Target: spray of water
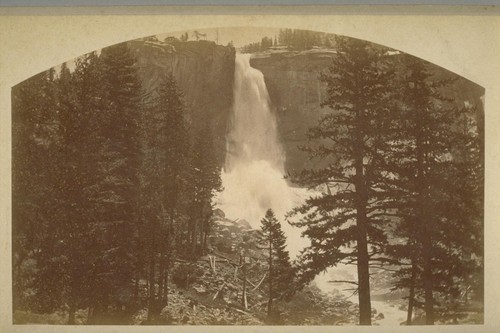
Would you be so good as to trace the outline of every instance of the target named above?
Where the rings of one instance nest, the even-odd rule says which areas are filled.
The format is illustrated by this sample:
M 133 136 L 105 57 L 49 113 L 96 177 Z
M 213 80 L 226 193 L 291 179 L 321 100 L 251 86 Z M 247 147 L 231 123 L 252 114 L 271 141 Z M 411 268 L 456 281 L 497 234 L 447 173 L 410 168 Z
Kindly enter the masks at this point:
M 238 218 L 247 220 L 253 228 L 260 228 L 260 221 L 264 216 L 267 209 L 272 208 L 282 223 L 282 228 L 287 236 L 291 255 L 296 255 L 308 242 L 300 237 L 300 231 L 284 222 L 284 217 L 287 212 L 302 201 L 304 190 L 292 188 L 284 178 L 284 166 L 285 156 L 279 139 L 275 117 L 270 106 L 270 101 L 263 74 L 250 66 L 250 55 L 238 55 L 236 58 L 234 85 L 234 101 L 232 118 L 227 138 L 227 151 L 225 165 L 225 170 L 222 175 L 222 180 L 224 189 L 219 198 L 219 205 L 229 218 L 234 219 Z

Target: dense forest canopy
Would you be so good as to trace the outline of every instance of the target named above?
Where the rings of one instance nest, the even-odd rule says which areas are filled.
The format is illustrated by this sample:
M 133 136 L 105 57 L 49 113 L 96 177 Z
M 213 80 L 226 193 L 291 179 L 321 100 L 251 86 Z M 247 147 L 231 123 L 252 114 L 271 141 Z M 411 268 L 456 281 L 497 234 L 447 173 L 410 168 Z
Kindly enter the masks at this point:
M 210 220 L 213 209 L 212 197 L 220 188 L 220 168 L 213 159 L 210 129 L 192 133 L 186 120 L 182 94 L 171 77 L 166 76 L 153 97 L 145 96 L 140 84 L 134 59 L 126 43 L 102 49 L 100 55 L 93 53 L 79 58 L 72 73 L 64 64 L 58 77 L 52 69 L 15 87 L 13 91 L 14 127 L 13 158 L 14 280 L 14 309 L 27 308 L 44 312 L 51 312 L 63 306 L 69 306 L 69 323 L 74 323 L 75 310 L 89 307 L 89 323 L 115 322 L 133 311 L 131 307 L 139 298 L 139 277 L 148 277 L 149 285 L 158 284 L 160 290 L 149 292 L 150 319 L 161 310 L 167 290 L 169 264 L 176 258 L 193 258 L 202 254 L 210 228 Z

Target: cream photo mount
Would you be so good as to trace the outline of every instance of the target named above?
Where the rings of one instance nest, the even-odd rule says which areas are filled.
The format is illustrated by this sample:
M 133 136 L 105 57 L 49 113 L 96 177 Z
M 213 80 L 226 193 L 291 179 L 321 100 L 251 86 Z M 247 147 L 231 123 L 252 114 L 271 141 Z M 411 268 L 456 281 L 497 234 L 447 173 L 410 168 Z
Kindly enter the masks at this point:
M 220 330 L 232 331 L 236 327 L 122 327 L 93 326 L 78 327 L 27 325 L 12 325 L 11 290 L 11 156 L 11 106 L 10 93 L 13 86 L 37 73 L 89 52 L 117 43 L 147 36 L 178 31 L 233 27 L 250 28 L 291 28 L 318 31 L 358 38 L 396 49 L 421 58 L 464 77 L 485 88 L 485 245 L 485 302 L 484 325 L 469 326 L 404 327 L 407 331 L 439 332 L 494 332 L 500 323 L 498 316 L 500 309 L 500 271 L 498 264 L 500 226 L 497 222 L 500 210 L 497 198 L 499 194 L 500 149 L 497 143 L 500 138 L 496 130 L 500 125 L 500 97 L 497 93 L 500 89 L 500 13 L 497 7 L 467 6 L 363 6 L 264 6 L 166 7 L 72 8 L 0 8 L 0 108 L 0 135 L 2 163 L 0 169 L 2 182 L 0 247 L 4 254 L 1 258 L 0 280 L 4 288 L 0 288 L 0 332 L 94 331 L 99 332 L 130 331 L 156 331 L 171 329 L 181 332 L 195 330 L 216 332 Z M 400 332 L 402 327 L 359 327 L 334 327 L 340 332 L 374 331 L 379 332 Z M 245 327 L 236 328 L 247 332 L 260 331 L 302 331 L 303 327 Z M 331 331 L 332 327 L 308 327 L 307 329 L 320 332 Z

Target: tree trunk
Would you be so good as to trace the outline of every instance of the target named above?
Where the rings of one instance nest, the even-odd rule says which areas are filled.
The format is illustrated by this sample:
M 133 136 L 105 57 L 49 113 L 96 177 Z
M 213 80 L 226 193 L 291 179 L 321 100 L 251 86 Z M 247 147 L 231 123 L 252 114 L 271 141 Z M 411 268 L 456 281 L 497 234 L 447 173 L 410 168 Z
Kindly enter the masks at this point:
M 199 248 L 197 248 L 201 251 L 197 251 L 197 255 L 200 255 L 203 251 L 203 229 L 200 225 L 199 232 L 199 241 L 198 245 L 199 243 Z
M 202 243 L 203 254 L 206 254 L 207 252 L 208 246 L 207 242 L 208 238 L 208 233 L 206 230 L 203 234 L 203 245 Z
M 273 283 L 272 283 L 274 275 L 273 270 L 273 255 L 272 240 L 272 236 L 270 232 L 269 234 L 269 296 L 267 312 L 268 318 L 272 318 L 273 299 L 274 295 L 273 294 Z
M 18 251 L 18 249 L 13 249 L 13 253 L 14 251 L 18 252 L 18 256 L 13 256 L 13 269 L 12 267 L 13 277 L 12 281 L 13 283 L 13 289 L 12 287 L 13 292 L 12 305 L 13 312 L 15 312 L 18 308 L 19 299 L 22 292 L 22 287 L 19 286 L 20 282 L 22 281 L 20 277 L 21 275 L 21 266 L 24 260 L 27 256 L 27 251 Z M 12 234 L 14 235 L 17 233 L 13 230 Z M 32 243 L 28 241 L 28 244 L 32 244 Z M 14 248 L 18 246 L 13 245 Z M 29 236 L 28 239 L 32 239 Z
M 164 280 L 164 287 L 163 302 L 165 306 L 168 305 L 168 284 L 169 274 L 170 264 L 170 260 L 169 256 L 166 260 L 166 266 Z
M 364 121 L 363 110 L 359 110 L 357 117 L 357 125 L 356 140 L 354 150 L 354 159 L 356 175 L 354 180 L 355 184 L 355 201 L 356 215 L 357 237 L 357 260 L 358 282 L 359 309 L 360 313 L 359 321 L 360 325 L 371 325 L 371 308 L 369 272 L 369 258 L 368 251 L 367 228 L 368 221 L 367 214 L 367 207 L 368 197 L 364 172 Z
M 69 325 L 75 325 L 75 316 L 76 308 L 74 300 L 71 300 L 69 306 L 68 324 Z
M 424 245 L 424 292 L 425 304 L 424 306 L 426 314 L 426 325 L 434 325 L 434 309 L 432 271 L 431 253 L 432 243 L 429 235 L 427 235 L 425 244 Z
M 97 279 L 97 272 L 100 267 L 100 261 L 98 258 L 94 264 L 94 268 L 91 273 L 89 291 L 90 291 L 89 300 L 89 306 L 87 318 L 87 325 L 94 325 L 99 323 L 97 318 L 102 310 L 101 311 L 100 300 L 101 295 L 98 294 L 96 281 Z
M 92 317 L 93 319 L 93 309 L 94 309 L 92 305 L 90 305 L 87 312 L 87 325 L 88 325 L 92 324 L 91 319 Z
M 136 274 L 135 278 L 134 287 L 134 302 L 137 306 L 138 305 L 139 297 L 139 284 L 141 273 L 142 267 L 142 263 L 140 258 L 139 260 L 140 262 L 138 263 L 137 268 L 135 274 Z
M 242 305 L 245 310 L 247 310 L 248 307 L 247 302 L 247 294 L 246 296 L 247 288 L 247 272 L 245 260 L 245 257 L 243 257 L 243 263 L 242 267 L 243 277 L 243 282 L 242 301 Z
M 193 258 L 195 257 L 195 253 L 196 235 L 196 220 L 193 218 L 192 217 L 190 224 L 190 230 L 189 243 L 190 245 L 188 251 L 190 252 L 188 252 L 191 256 Z
M 153 242 L 150 258 L 149 277 L 149 293 L 148 312 L 147 321 L 150 322 L 154 320 L 155 297 L 155 255 L 154 244 Z M 154 242 L 154 238 L 153 241 Z
M 77 285 L 80 283 L 77 283 L 78 279 L 78 273 L 76 267 L 74 267 L 74 268 L 71 272 L 71 279 L 70 290 L 69 299 L 68 320 L 68 325 L 74 325 L 75 323 L 75 317 L 77 298 Z
M 159 285 L 159 289 L 158 293 L 159 305 L 163 304 L 163 295 L 164 285 L 165 269 L 164 265 L 165 257 L 163 246 L 160 254 L 159 273 L 159 281 L 158 279 Z
M 92 307 L 91 316 L 87 319 L 89 324 L 96 325 L 102 324 L 106 316 L 106 311 L 108 302 L 107 301 L 107 295 L 105 295 L 100 299 L 95 301 L 94 305 Z
M 432 231 L 431 220 L 428 208 L 428 182 L 425 170 L 427 166 L 428 158 L 424 144 L 425 140 L 425 134 L 422 129 L 422 117 L 421 112 L 416 112 L 416 151 L 417 177 L 416 181 L 418 194 L 417 198 L 418 210 L 418 216 L 417 220 L 422 227 L 423 231 L 419 239 L 422 246 L 423 256 L 423 271 L 424 301 L 425 299 L 424 309 L 426 313 L 426 325 L 434 325 L 433 298 L 432 267 L 431 268 L 432 252 Z
M 416 264 L 414 260 L 412 260 L 412 267 L 410 284 L 409 293 L 408 307 L 406 324 L 408 325 L 412 325 L 412 319 L 414 303 L 415 294 L 415 290 L 416 272 L 417 268 Z
M 371 325 L 371 302 L 369 277 L 369 259 L 367 245 L 367 238 L 366 227 L 358 222 L 358 242 L 357 246 L 358 254 L 357 258 L 358 262 L 357 271 L 358 269 L 358 283 L 359 305 L 360 316 L 359 321 L 360 325 Z

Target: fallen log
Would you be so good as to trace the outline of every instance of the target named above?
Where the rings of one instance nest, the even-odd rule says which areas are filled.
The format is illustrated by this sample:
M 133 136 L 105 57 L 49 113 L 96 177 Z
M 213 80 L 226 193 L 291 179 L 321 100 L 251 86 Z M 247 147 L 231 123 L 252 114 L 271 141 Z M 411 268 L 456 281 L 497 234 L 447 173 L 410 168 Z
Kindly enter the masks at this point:
M 186 263 L 192 263 L 191 261 L 183 260 L 184 259 L 175 258 L 174 260 L 175 262 Z
M 211 269 L 214 274 L 216 273 L 216 256 L 209 255 L 208 257 L 210 266 Z
M 219 295 L 224 288 L 227 283 L 228 282 L 224 282 L 222 285 L 215 294 L 212 299 L 212 301 L 213 301 L 218 298 Z
M 229 307 L 233 310 L 234 310 L 239 313 L 246 315 L 250 315 L 250 313 L 242 310 L 233 306 Z
M 234 264 L 232 259 L 225 256 L 215 251 L 214 250 L 212 254 L 221 258 L 225 259 Z
M 263 306 L 264 304 L 268 303 L 268 300 L 264 301 L 262 301 L 258 303 L 253 304 L 252 306 L 249 306 L 249 310 L 250 309 L 257 307 Z
M 262 283 L 267 275 L 267 274 L 266 272 L 260 281 L 257 285 L 258 286 L 256 286 L 250 291 L 255 291 Z

